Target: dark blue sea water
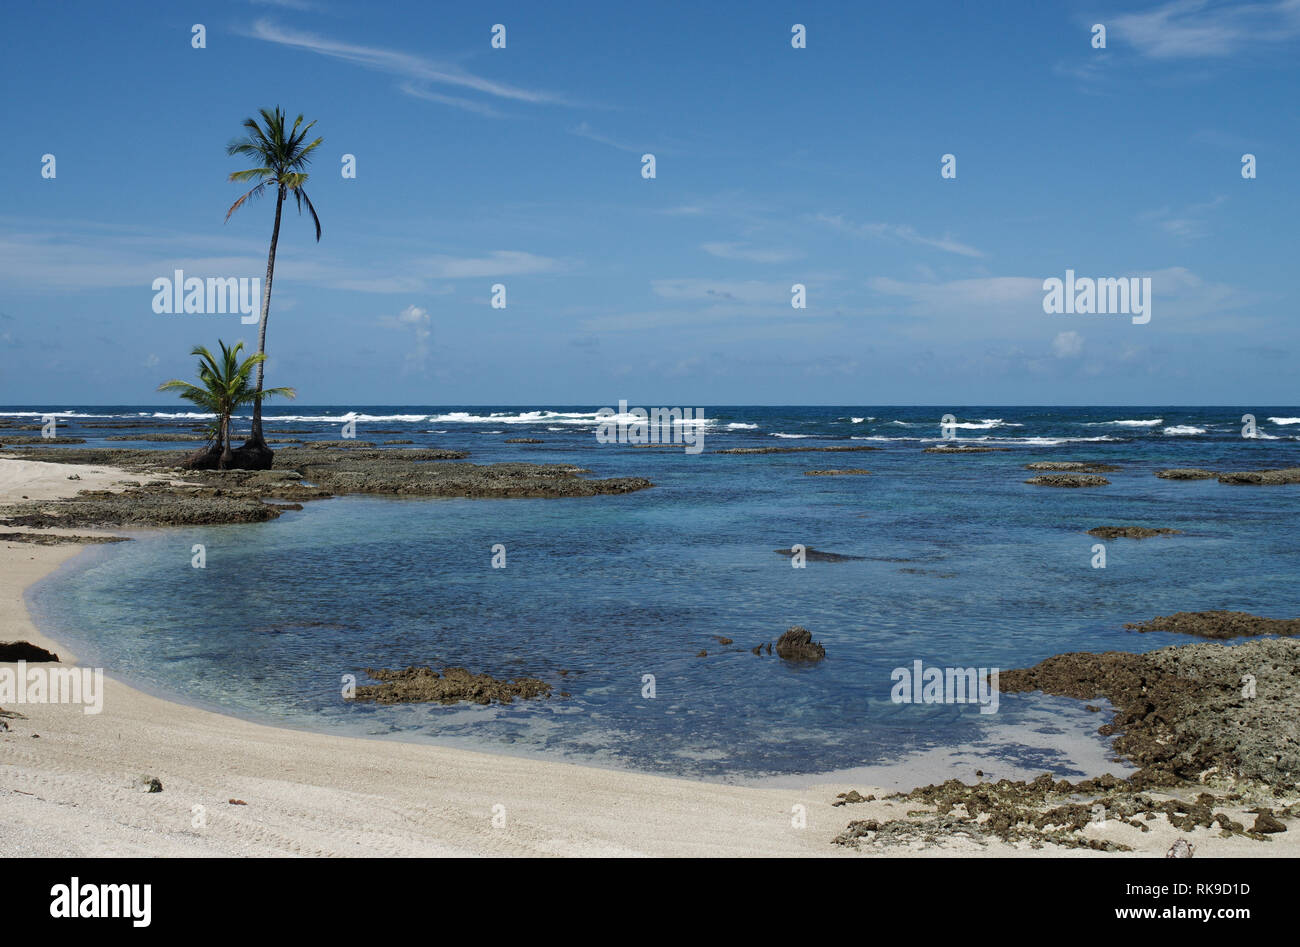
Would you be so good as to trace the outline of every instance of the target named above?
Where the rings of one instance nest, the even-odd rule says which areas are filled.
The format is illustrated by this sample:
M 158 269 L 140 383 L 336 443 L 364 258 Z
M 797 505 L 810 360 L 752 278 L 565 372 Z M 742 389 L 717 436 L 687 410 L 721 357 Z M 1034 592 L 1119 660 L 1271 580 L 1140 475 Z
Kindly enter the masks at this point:
M 596 443 L 593 407 L 270 407 L 267 436 L 289 428 L 336 440 L 346 412 L 356 411 L 359 440 L 401 439 L 470 451 L 475 463 L 516 460 L 578 464 L 597 476 L 646 475 L 655 488 L 623 496 L 554 500 L 413 500 L 350 496 L 314 503 L 266 524 L 143 532 L 135 542 L 93 549 L 34 589 L 29 600 L 39 620 L 87 661 L 156 692 L 278 724 L 473 746 L 711 779 L 744 779 L 835 771 L 884 764 L 936 746 L 993 746 L 992 731 L 1022 726 L 1039 744 L 1003 738 L 995 750 L 1028 767 L 1072 773 L 1062 745 L 1070 728 L 1090 734 L 1101 721 L 1072 702 L 1004 695 L 997 714 L 981 715 L 975 706 L 894 704 L 890 671 L 904 665 L 1017 668 L 1068 650 L 1144 650 L 1189 642 L 1178 635 L 1125 632 L 1124 623 L 1181 610 L 1225 608 L 1292 618 L 1300 566 L 1296 519 L 1300 487 L 1252 487 L 1159 480 L 1152 472 L 1170 466 L 1248 469 L 1300 465 L 1300 407 L 706 407 L 702 454 Z M 572 696 L 498 707 L 420 705 L 384 709 L 341 699 L 342 676 L 410 664 L 457 665 L 499 676 L 539 676 Z M 0 414 L 63 412 L 59 433 L 89 439 L 130 430 L 82 427 L 110 420 L 197 423 L 168 408 L 57 406 L 0 409 Z M 1023 464 L 1039 460 L 1098 460 L 1123 466 L 1104 488 L 1065 490 L 1026 485 Z M 803 667 L 749 652 L 798 623 L 826 646 L 827 660 Z M 1184 536 L 1107 542 L 1107 568 L 1092 568 L 1094 539 L 1083 531 L 1100 524 L 1175 527 Z M 957 456 L 926 454 L 945 412 L 958 418 L 960 440 L 1013 447 L 1013 452 Z M 721 447 L 869 444 L 876 452 L 725 455 Z M 797 543 L 863 558 L 797 568 L 774 551 Z M 871 476 L 809 477 L 805 470 L 865 466 Z M 206 569 L 191 568 L 191 546 L 206 546 Z M 1256 416 L 1258 437 L 1242 438 L 1244 413 Z M 506 546 L 506 569 L 492 569 L 492 546 Z M 1059 716 L 1061 737 L 1041 716 L 1045 705 Z M 541 445 L 505 444 L 508 437 L 541 437 Z M 644 675 L 654 675 L 656 697 L 643 698 Z M 177 446 L 113 441 L 103 446 Z

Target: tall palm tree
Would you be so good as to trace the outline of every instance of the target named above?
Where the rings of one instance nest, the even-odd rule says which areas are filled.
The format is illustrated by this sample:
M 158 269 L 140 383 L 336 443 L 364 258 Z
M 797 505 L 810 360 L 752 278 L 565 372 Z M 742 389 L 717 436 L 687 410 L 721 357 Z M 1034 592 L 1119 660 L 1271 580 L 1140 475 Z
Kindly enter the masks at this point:
M 277 106 L 274 110 L 260 109 L 261 123 L 255 118 L 247 118 L 242 125 L 249 134 L 230 143 L 227 148 L 228 155 L 249 158 L 256 164 L 253 168 L 232 173 L 228 179 L 233 182 L 258 182 L 228 209 L 226 220 L 250 197 L 258 197 L 268 188 L 275 188 L 276 206 L 263 291 L 257 353 L 264 358 L 266 334 L 276 253 L 281 221 L 282 205 L 289 194 L 293 195 L 300 214 L 305 203 L 314 223 L 317 243 L 321 236 L 321 224 L 314 208 L 303 187 L 308 178 L 305 168 L 311 163 L 312 153 L 324 140 L 320 136 L 307 144 L 306 139 L 315 122 L 303 125 L 304 117 L 300 114 L 286 132 L 286 114 Z M 251 436 L 239 450 L 252 455 L 260 455 L 249 465 L 269 468 L 272 456 L 263 437 L 261 400 L 264 372 L 263 364 L 259 362 L 257 369 L 256 391 L 260 394 L 254 402 Z
M 239 356 L 245 344 L 241 341 L 230 347 L 220 340 L 221 357 L 216 359 L 207 348 L 201 345 L 193 347 L 191 354 L 199 357 L 198 374 L 200 386 L 176 378 L 159 385 L 158 391 L 177 391 L 180 397 L 216 415 L 214 442 L 206 451 L 208 462 L 213 454 L 217 455 L 216 465 L 218 469 L 227 469 L 233 461 L 230 439 L 230 416 L 240 407 L 267 397 L 297 397 L 294 389 L 283 387 L 261 390 L 253 387 L 249 379 L 254 368 L 260 369 L 265 359 L 264 354 L 258 353 L 241 360 Z

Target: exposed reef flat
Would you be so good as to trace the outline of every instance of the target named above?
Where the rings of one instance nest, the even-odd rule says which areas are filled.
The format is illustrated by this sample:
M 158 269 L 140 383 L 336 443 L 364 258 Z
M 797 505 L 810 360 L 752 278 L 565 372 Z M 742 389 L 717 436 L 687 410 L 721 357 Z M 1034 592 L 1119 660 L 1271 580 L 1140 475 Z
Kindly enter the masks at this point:
M 465 452 L 439 449 L 285 449 L 276 452 L 274 469 L 266 471 L 211 471 L 178 469 L 186 453 L 122 449 L 58 449 L 57 460 L 67 464 L 110 465 L 141 473 L 148 482 L 127 482 L 125 490 L 86 490 L 72 497 L 0 507 L 0 523 L 25 527 L 149 526 L 262 522 L 277 517 L 284 508 L 263 501 L 280 499 L 291 504 L 355 493 L 434 497 L 535 498 L 595 496 L 626 493 L 652 486 L 645 478 L 588 479 L 579 475 L 588 471 L 569 465 L 445 463 L 466 456 Z M 26 459 L 41 460 L 54 456 L 54 452 L 32 450 L 22 454 Z
M 1106 697 L 1117 710 L 1102 734 L 1117 734 L 1115 749 L 1140 768 L 1129 781 L 1141 787 L 1196 780 L 1211 770 L 1224 778 L 1256 780 L 1268 785 L 1295 788 L 1300 781 L 1300 715 L 1294 711 L 1294 683 L 1300 676 L 1300 640 L 1266 639 L 1232 646 L 1213 643 L 1173 646 L 1144 654 L 1121 652 L 1061 654 L 1026 669 L 1001 672 L 999 684 L 1004 692 L 1034 691 L 1086 700 Z M 1243 697 L 1243 679 L 1255 680 L 1255 697 Z
M 47 546 L 73 544 L 101 544 L 123 542 L 127 542 L 130 538 L 108 535 L 91 535 L 59 534 L 40 532 L 0 532 L 0 542 L 13 542 Z
M 83 438 L 59 436 L 54 438 L 45 438 L 33 435 L 7 435 L 0 435 L 0 447 L 7 447 L 37 445 L 82 444 L 86 443 Z
M 1157 471 L 1154 475 L 1162 479 L 1179 480 L 1192 480 L 1213 479 L 1218 476 L 1214 471 L 1198 468 L 1172 468 Z
M 1300 635 L 1300 619 L 1278 619 L 1259 616 L 1239 611 L 1211 610 L 1196 612 L 1179 612 L 1169 616 L 1160 616 L 1145 622 L 1125 624 L 1126 629 L 1142 632 L 1160 631 L 1191 635 L 1211 639 L 1228 639 L 1266 635 L 1291 636 Z
M 1254 471 L 1226 472 L 1220 473 L 1217 478 L 1220 483 L 1240 485 L 1276 485 L 1300 483 L 1300 467 L 1278 469 L 1270 469 Z

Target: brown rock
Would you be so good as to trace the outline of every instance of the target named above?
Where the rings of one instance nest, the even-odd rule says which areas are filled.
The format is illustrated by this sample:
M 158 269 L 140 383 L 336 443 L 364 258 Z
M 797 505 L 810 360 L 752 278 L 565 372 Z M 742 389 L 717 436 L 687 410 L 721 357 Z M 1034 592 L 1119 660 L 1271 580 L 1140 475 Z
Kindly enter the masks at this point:
M 778 656 L 786 660 L 797 661 L 816 661 L 824 659 L 826 655 L 824 647 L 819 643 L 812 641 L 811 633 L 806 629 L 800 626 L 793 626 L 780 636 L 776 644 L 776 651 Z

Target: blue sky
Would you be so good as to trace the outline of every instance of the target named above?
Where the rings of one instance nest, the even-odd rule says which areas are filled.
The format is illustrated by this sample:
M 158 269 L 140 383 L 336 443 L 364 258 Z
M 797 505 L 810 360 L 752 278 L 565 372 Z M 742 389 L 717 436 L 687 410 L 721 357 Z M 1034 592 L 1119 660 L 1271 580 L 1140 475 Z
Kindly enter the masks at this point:
M 261 276 L 274 204 L 253 202 L 222 222 L 239 189 L 226 175 L 243 166 L 223 149 L 262 105 L 305 113 L 325 139 L 307 188 L 325 227 L 321 243 L 290 209 L 282 231 L 268 334 L 268 384 L 296 386 L 305 404 L 814 404 L 1295 403 L 1300 110 L 1300 1 L 1238 3 L 625 3 L 357 4 L 323 0 L 124 3 L 7 4 L 0 50 L 5 138 L 0 154 L 0 404 L 166 403 L 156 384 L 192 372 L 191 345 L 257 336 L 234 315 L 155 315 L 151 282 L 158 276 Z M 1152 318 L 1044 314 L 1042 281 L 1069 269 L 1087 277 L 1152 277 Z M 491 284 L 507 285 L 507 309 L 490 307 Z M 957 156 L 957 179 L 939 177 L 944 153 Z M 793 23 L 807 26 L 807 49 L 790 47 Z M 794 282 L 807 286 L 807 309 L 789 305 Z M 1257 155 L 1258 179 L 1241 178 L 1245 152 Z M 1107 49 L 1092 48 L 1092 24 L 1107 25 Z M 57 178 L 41 178 L 41 155 L 56 155 Z M 356 155 L 356 180 L 340 175 L 342 154 Z M 490 47 L 493 24 L 506 25 L 506 49 Z M 640 176 L 644 152 L 656 155 L 656 179 Z M 206 49 L 191 48 L 191 26 L 206 26 Z

